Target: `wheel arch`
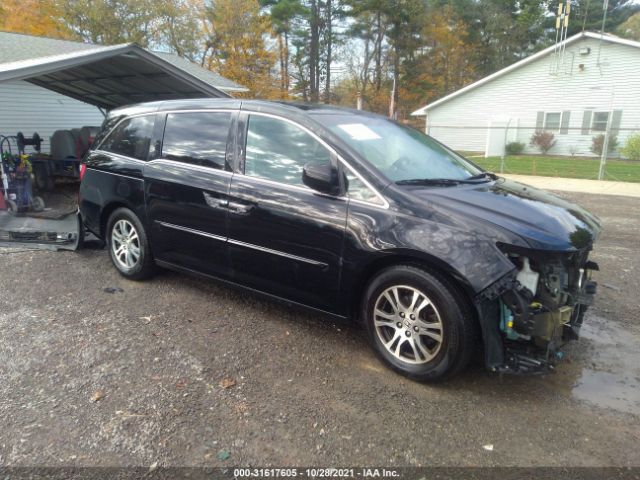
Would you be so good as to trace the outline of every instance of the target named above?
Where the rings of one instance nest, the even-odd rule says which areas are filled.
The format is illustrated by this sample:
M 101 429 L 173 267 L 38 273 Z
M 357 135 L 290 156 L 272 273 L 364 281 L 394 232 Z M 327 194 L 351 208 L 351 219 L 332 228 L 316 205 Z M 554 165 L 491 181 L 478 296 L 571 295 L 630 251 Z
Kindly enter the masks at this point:
M 105 205 L 102 209 L 100 217 L 100 226 L 99 224 L 100 232 L 100 236 L 106 241 L 107 234 L 106 229 L 109 218 L 113 212 L 119 208 L 126 208 L 130 210 L 135 214 L 138 215 L 133 207 L 126 202 L 119 200 L 115 200 Z
M 350 309 L 351 317 L 357 322 L 361 322 L 360 314 L 362 297 L 368 285 L 375 276 L 385 269 L 397 265 L 410 265 L 430 271 L 446 279 L 463 294 L 471 311 L 476 311 L 473 307 L 473 299 L 476 293 L 467 279 L 449 265 L 437 258 L 424 253 L 403 250 L 385 254 L 374 259 L 365 266 L 356 277 L 350 289 Z

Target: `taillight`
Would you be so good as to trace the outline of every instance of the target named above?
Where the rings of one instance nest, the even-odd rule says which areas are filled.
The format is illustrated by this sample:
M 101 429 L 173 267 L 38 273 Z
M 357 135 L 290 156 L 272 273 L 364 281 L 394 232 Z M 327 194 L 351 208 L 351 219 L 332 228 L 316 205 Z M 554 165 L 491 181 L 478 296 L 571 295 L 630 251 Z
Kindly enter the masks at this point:
M 86 164 L 82 163 L 80 165 L 79 174 L 80 180 L 82 180 L 84 176 L 86 169 Z

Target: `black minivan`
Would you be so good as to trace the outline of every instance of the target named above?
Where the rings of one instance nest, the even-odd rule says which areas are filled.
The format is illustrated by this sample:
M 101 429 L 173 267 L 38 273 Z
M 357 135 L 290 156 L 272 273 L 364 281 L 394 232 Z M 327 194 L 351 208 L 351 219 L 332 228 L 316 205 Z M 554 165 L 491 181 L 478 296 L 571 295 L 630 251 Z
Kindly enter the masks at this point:
M 426 381 L 451 377 L 465 366 L 478 346 L 483 346 L 485 363 L 490 372 L 539 373 L 553 368 L 563 342 L 577 337 L 586 310 L 597 288 L 590 275 L 598 266 L 587 258 L 601 229 L 596 216 L 551 194 L 491 174 L 421 132 L 377 115 L 337 107 L 228 99 L 201 99 L 147 103 L 111 111 L 81 169 L 80 212 L 84 227 L 106 241 L 111 260 L 122 276 L 136 280 L 148 278 L 158 266 L 214 278 L 333 316 L 361 321 L 376 352 L 391 368 L 414 379 Z

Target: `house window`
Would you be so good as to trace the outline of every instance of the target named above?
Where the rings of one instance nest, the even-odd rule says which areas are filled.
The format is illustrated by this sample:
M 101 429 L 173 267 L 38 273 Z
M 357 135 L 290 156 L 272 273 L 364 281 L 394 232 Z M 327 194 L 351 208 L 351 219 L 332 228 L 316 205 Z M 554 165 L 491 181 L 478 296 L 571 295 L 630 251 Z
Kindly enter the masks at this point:
M 591 129 L 592 131 L 601 132 L 605 132 L 607 128 L 609 116 L 609 112 L 594 112 L 593 117 Z
M 562 113 L 560 112 L 547 112 L 545 116 L 545 120 L 544 129 L 550 131 L 554 131 L 556 132 L 560 130 L 561 121 Z

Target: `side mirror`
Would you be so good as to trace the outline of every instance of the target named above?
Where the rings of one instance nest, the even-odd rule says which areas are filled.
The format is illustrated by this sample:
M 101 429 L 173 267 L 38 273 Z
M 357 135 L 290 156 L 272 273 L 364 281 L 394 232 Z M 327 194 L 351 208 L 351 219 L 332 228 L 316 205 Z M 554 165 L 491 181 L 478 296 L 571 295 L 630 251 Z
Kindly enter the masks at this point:
M 333 165 L 325 163 L 321 164 L 309 163 L 303 167 L 302 180 L 303 184 L 318 192 L 331 195 L 337 195 L 339 191 L 338 171 Z

